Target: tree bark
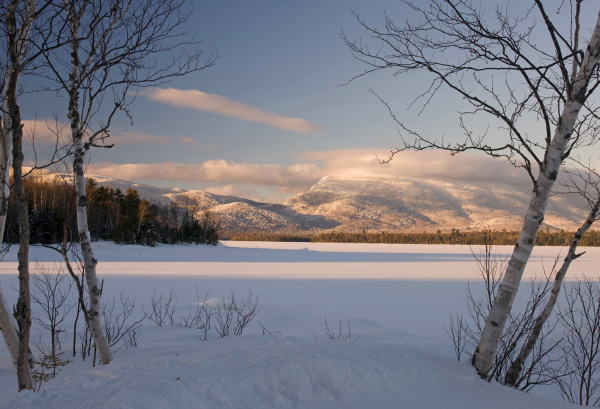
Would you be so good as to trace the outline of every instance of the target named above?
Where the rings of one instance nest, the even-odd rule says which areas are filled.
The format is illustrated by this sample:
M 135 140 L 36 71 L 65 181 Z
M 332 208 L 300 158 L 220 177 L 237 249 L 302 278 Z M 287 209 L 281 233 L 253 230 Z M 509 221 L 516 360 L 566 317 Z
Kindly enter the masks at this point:
M 11 126 L 8 118 L 4 117 L 2 122 L 0 122 L 0 182 L 3 186 L 0 186 L 0 246 L 3 241 L 10 190 L 9 179 L 9 170 L 12 165 L 11 154 L 12 156 L 12 138 L 10 130 Z M 0 286 L 0 330 L 14 366 L 17 367 L 18 349 L 18 336 L 16 326 L 9 307 L 6 302 Z
M 558 298 L 564 278 L 572 262 L 581 255 L 576 253 L 579 242 L 585 232 L 592 226 L 596 219 L 600 208 L 600 201 L 597 201 L 592 208 L 588 216 L 584 222 L 575 233 L 570 244 L 568 252 L 564 259 L 562 264 L 555 277 L 554 284 L 547 302 L 542 312 L 537 318 L 531 331 L 517 358 L 513 361 L 505 378 L 505 383 L 510 386 L 516 386 L 518 380 L 522 372 L 524 364 L 532 351 L 540 335 L 544 325 L 550 316 L 553 310 Z
M 587 88 L 590 79 L 597 66 L 600 56 L 600 16 L 599 14 L 594 31 L 587 48 L 580 68 L 564 107 L 538 176 L 524 221 L 520 236 L 512 254 L 502 281 L 499 287 L 492 307 L 473 357 L 473 364 L 480 375 L 485 377 L 490 371 L 505 324 L 511 310 L 513 301 L 518 289 L 524 270 L 532 251 L 541 225 L 543 221 L 545 209 L 551 190 L 557 177 L 565 149 L 570 139 L 577 117 L 586 98 Z
M 2 332 L 4 340 L 14 366 L 17 367 L 18 353 L 18 345 L 19 343 L 18 336 L 12 317 L 9 313 L 9 309 L 6 302 L 2 291 L 0 287 L 0 331 Z
M 29 280 L 29 244 L 30 232 L 28 208 L 24 188 L 22 170 L 24 158 L 22 147 L 22 125 L 20 119 L 20 111 L 18 106 L 10 101 L 16 101 L 16 82 L 11 80 L 15 86 L 9 85 L 9 106 L 9 111 L 13 120 L 13 163 L 14 189 L 19 230 L 18 268 L 19 288 L 19 295 L 15 311 L 19 332 L 19 344 L 17 364 L 18 390 L 31 389 L 31 383 L 28 358 L 31 323 L 31 310 Z
M 81 249 L 84 261 L 84 273 L 88 289 L 89 303 L 87 310 L 87 321 L 97 349 L 100 356 L 100 364 L 109 364 L 112 360 L 112 355 L 104 331 L 101 307 L 101 291 L 96 272 L 97 260 L 94 255 L 88 226 L 87 213 L 87 201 L 85 185 L 85 178 L 83 166 L 84 156 L 84 149 L 80 131 L 76 131 L 79 135 L 78 137 L 74 136 L 73 140 L 75 149 L 73 169 L 75 177 L 75 182 L 77 206 L 76 210 L 77 214 L 78 236 Z
M 88 289 L 89 303 L 87 310 L 87 317 L 90 331 L 94 339 L 95 344 L 100 357 L 100 364 L 106 365 L 112 361 L 112 355 L 104 331 L 101 306 L 101 291 L 96 272 L 97 260 L 94 254 L 88 224 L 87 202 L 84 163 L 86 148 L 83 142 L 83 132 L 79 112 L 79 90 L 80 86 L 79 71 L 79 44 L 77 36 L 80 24 L 80 14 L 75 12 L 73 3 L 70 3 L 69 12 L 69 19 L 71 34 L 71 65 L 68 116 L 70 123 L 74 151 L 73 164 L 73 169 L 76 197 L 75 195 L 78 233 L 78 237 L 84 261 L 84 273 Z
M 23 134 L 20 110 L 17 100 L 17 87 L 20 74 L 22 61 L 23 31 L 20 32 L 21 38 L 17 34 L 16 12 L 19 1 L 13 0 L 10 5 L 6 16 L 9 62 L 9 71 L 7 76 L 6 93 L 6 100 L 7 114 L 10 120 L 12 139 L 12 145 L 14 190 L 19 230 L 18 271 L 19 285 L 19 294 L 15 311 L 15 317 L 17 321 L 19 344 L 17 358 L 17 372 L 18 390 L 32 389 L 29 356 L 29 345 L 31 325 L 31 309 L 29 279 L 29 240 L 30 232 L 28 208 L 24 189 L 22 169 L 24 158 L 22 143 Z M 35 6 L 35 2 L 28 2 L 28 7 Z M 31 24 L 28 20 L 25 24 Z

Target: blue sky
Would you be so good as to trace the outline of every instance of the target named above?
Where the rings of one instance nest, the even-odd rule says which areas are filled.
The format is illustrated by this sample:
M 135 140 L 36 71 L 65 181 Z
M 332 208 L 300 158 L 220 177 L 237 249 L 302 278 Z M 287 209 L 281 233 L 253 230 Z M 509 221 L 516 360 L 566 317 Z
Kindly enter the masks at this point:
M 338 35 L 342 29 L 351 39 L 365 36 L 354 19 L 351 9 L 372 23 L 382 22 L 384 10 L 401 21 L 409 15 L 401 2 L 389 0 L 365 1 L 352 0 L 302 1 L 280 0 L 205 0 L 193 2 L 195 10 L 189 20 L 189 29 L 195 32 L 207 53 L 217 51 L 220 57 L 214 67 L 176 80 L 165 86 L 178 90 L 195 90 L 244 104 L 248 108 L 274 113 L 284 118 L 300 118 L 315 128 L 309 132 L 302 132 L 177 105 L 171 96 L 171 104 L 143 95 L 138 96 L 132 110 L 134 117 L 133 127 L 124 117 L 119 119 L 112 130 L 116 145 L 112 150 L 93 150 L 91 171 L 156 185 L 208 189 L 218 193 L 240 194 L 266 200 L 281 200 L 296 192 L 304 190 L 327 172 L 351 172 L 361 164 L 381 168 L 381 174 L 385 174 L 385 168 L 378 165 L 376 156 L 395 146 L 398 136 L 394 124 L 384 108 L 371 93 L 371 88 L 392 104 L 402 118 L 431 134 L 453 133 L 451 124 L 456 124 L 456 100 L 442 93 L 421 118 L 416 110 L 406 111 L 408 105 L 424 84 L 421 73 L 394 78 L 391 72 L 377 73 L 341 86 L 364 67 L 354 60 Z M 54 94 L 26 98 L 25 116 L 29 119 L 61 117 L 60 103 Z M 179 178 L 174 170 L 167 178 L 149 164 L 183 164 L 178 170 L 187 174 Z M 146 165 L 147 172 L 138 172 L 134 165 Z M 116 167 L 110 164 L 131 164 L 130 168 Z

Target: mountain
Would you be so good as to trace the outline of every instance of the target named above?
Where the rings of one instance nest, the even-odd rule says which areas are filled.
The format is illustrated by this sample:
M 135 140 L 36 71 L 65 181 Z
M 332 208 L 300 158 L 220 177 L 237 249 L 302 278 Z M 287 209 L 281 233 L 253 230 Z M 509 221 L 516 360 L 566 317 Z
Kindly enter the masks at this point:
M 184 190 L 177 188 L 163 188 L 116 179 L 99 176 L 90 176 L 99 184 L 120 189 L 124 191 L 130 188 L 137 190 L 140 196 L 152 202 L 168 203 L 172 201 L 191 210 L 200 215 L 207 211 L 219 220 L 223 230 L 230 232 L 261 231 L 265 232 L 325 230 L 337 227 L 340 223 L 322 216 L 297 212 L 291 206 L 280 204 L 259 202 L 235 196 L 221 195 L 199 190 Z
M 330 230 L 353 231 L 371 230 L 380 231 L 430 231 L 451 229 L 472 230 L 487 228 L 513 230 L 519 229 L 523 213 L 527 206 L 530 194 L 527 189 L 492 181 L 470 183 L 403 177 L 324 177 L 306 192 L 295 195 L 281 204 L 259 202 L 235 196 L 220 195 L 198 190 L 184 190 L 176 188 L 161 188 L 119 180 L 93 176 L 99 183 L 124 190 L 131 187 L 139 191 L 141 196 L 151 201 L 164 203 L 174 201 L 198 213 L 208 211 L 220 220 L 223 230 L 230 232 L 257 231 L 272 232 Z M 577 228 L 585 216 L 586 204 L 571 196 L 557 195 L 551 199 L 544 223 L 547 228 L 571 230 Z
M 321 215 L 340 223 L 337 229 L 350 231 L 365 230 L 382 230 L 386 231 L 401 230 L 418 231 L 456 228 L 461 229 L 477 229 L 488 228 L 514 230 L 520 228 L 523 213 L 527 206 L 531 194 L 525 189 L 521 189 L 498 182 L 472 183 L 442 181 L 433 179 L 369 177 L 324 177 L 309 190 L 287 200 L 286 204 L 298 212 Z M 585 204 L 571 196 L 558 195 L 552 198 L 545 219 L 545 227 L 572 230 L 584 219 L 586 211 Z

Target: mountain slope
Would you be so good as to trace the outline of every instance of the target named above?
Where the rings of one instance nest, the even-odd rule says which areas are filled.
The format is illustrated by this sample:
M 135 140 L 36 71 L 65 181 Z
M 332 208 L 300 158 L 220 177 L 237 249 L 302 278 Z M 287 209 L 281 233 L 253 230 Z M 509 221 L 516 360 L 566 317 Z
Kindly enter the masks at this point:
M 289 199 L 286 203 L 298 212 L 325 216 L 341 223 L 337 228 L 343 230 L 428 230 L 458 228 L 463 229 L 479 229 L 489 227 L 497 229 L 518 229 L 529 199 L 527 190 L 492 182 L 468 185 L 431 179 L 364 177 L 324 177 L 307 192 Z M 585 205 L 572 197 L 556 196 L 551 201 L 545 221 L 546 227 L 570 229 L 575 228 L 585 215 Z
M 219 195 L 199 190 L 183 190 L 175 188 L 161 188 L 114 179 L 93 177 L 100 183 L 124 190 L 131 187 L 139 191 L 142 197 L 155 202 L 173 201 L 199 214 L 208 211 L 220 220 L 223 230 L 230 232 L 257 231 L 271 232 L 328 230 L 355 231 L 369 230 L 388 231 L 432 231 L 456 228 L 465 230 L 486 228 L 518 230 L 529 199 L 529 193 L 526 187 L 516 187 L 493 181 L 470 183 L 403 177 L 329 177 L 323 178 L 306 192 L 295 195 L 282 204 L 264 203 L 235 196 Z M 586 212 L 585 204 L 573 197 L 557 195 L 551 199 L 545 221 L 545 227 L 571 230 L 578 227 Z

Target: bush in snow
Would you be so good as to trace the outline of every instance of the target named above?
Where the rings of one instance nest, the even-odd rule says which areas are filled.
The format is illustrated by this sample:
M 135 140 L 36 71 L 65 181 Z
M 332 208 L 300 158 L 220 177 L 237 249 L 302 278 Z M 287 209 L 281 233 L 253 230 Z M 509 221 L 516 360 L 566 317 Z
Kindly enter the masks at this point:
M 245 298 L 239 298 L 233 291 L 227 296 L 223 296 L 220 300 L 209 299 L 208 292 L 203 298 L 196 287 L 196 301 L 188 307 L 187 312 L 181 315 L 176 315 L 178 297 L 172 290 L 166 295 L 154 293 L 150 300 L 150 311 L 146 313 L 147 318 L 157 327 L 173 327 L 194 328 L 202 331 L 202 340 L 206 340 L 211 329 L 221 338 L 229 336 L 239 336 L 256 316 L 259 310 L 258 305 L 258 297 L 251 293 Z

